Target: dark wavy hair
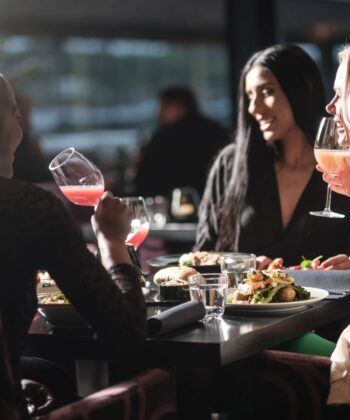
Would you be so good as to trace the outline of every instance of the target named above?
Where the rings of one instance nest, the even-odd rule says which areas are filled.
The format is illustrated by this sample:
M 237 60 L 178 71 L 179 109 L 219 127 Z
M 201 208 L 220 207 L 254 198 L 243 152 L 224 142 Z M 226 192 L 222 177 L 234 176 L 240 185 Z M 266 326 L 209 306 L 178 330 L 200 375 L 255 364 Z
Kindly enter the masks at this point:
M 221 213 L 218 240 L 216 246 L 217 250 L 237 249 L 239 234 L 239 222 L 247 191 L 249 182 L 260 162 L 270 160 L 272 166 L 274 161 L 283 155 L 283 148 L 280 141 L 266 142 L 263 137 L 256 121 L 248 112 L 248 98 L 245 92 L 245 81 L 247 73 L 255 66 L 262 66 L 270 70 L 277 79 L 289 102 L 296 122 L 305 134 L 312 147 L 320 119 L 324 114 L 325 94 L 321 74 L 316 64 L 308 54 L 299 46 L 291 44 L 277 44 L 254 54 L 248 61 L 242 70 L 239 85 L 237 128 L 234 138 L 236 147 L 232 175 L 226 191 Z

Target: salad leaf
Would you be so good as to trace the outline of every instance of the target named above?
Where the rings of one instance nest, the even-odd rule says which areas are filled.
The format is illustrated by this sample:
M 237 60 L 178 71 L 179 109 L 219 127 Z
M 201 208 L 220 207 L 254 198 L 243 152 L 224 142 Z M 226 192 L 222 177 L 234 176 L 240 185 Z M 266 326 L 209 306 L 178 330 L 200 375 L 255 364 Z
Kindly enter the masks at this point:
M 323 256 L 321 255 L 312 260 L 308 259 L 307 259 L 303 256 L 302 255 L 302 260 L 300 264 L 301 269 L 304 270 L 313 269 L 317 269 L 320 263 L 320 261 Z
M 188 253 L 181 255 L 181 257 L 179 259 L 179 265 L 182 266 L 191 266 L 192 264 L 193 253 Z

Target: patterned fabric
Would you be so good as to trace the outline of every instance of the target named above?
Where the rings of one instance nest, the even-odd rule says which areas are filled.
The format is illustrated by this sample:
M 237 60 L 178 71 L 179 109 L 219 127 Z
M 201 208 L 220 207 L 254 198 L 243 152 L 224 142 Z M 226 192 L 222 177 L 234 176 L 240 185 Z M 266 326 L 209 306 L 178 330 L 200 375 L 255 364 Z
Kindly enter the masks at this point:
M 158 369 L 152 369 L 132 379 L 102 390 L 87 397 L 82 400 L 63 407 L 52 412 L 41 420 L 58 420 L 62 419 L 69 420 L 123 420 L 137 419 L 150 420 L 169 420 L 176 419 L 175 386 L 168 372 Z
M 272 163 L 268 160 L 261 163 L 251 176 L 249 182 L 246 200 L 239 223 L 240 234 L 238 244 L 238 250 L 242 252 L 251 252 L 257 255 L 265 255 L 272 258 L 283 257 L 286 266 L 299 264 L 302 254 L 311 259 L 320 255 L 325 258 L 342 253 L 350 254 L 350 224 L 344 219 L 333 219 L 319 218 L 309 215 L 309 210 L 323 209 L 326 195 L 326 186 L 319 173 L 315 170 L 309 179 L 288 225 L 284 230 L 282 222 L 278 189 L 275 171 Z M 196 245 L 200 250 L 214 250 L 217 242 L 224 194 L 227 188 L 231 176 L 235 150 L 235 146 L 232 144 L 223 149 L 211 168 L 203 198 L 200 206 Z M 346 214 L 350 213 L 350 200 L 346 197 L 335 193 L 332 198 L 332 208 L 336 211 Z
M 127 347 L 144 336 L 146 315 L 144 300 L 137 273 L 132 266 L 125 264 L 114 266 L 109 274 L 87 249 L 80 230 L 61 202 L 51 194 L 41 188 L 17 181 L 0 178 L 0 309 L 3 321 L 4 331 L 13 365 L 17 364 L 20 355 L 24 348 L 26 335 L 37 308 L 35 273 L 40 269 L 46 269 L 56 281 L 58 285 L 82 316 L 90 323 L 101 339 L 108 341 L 110 346 Z

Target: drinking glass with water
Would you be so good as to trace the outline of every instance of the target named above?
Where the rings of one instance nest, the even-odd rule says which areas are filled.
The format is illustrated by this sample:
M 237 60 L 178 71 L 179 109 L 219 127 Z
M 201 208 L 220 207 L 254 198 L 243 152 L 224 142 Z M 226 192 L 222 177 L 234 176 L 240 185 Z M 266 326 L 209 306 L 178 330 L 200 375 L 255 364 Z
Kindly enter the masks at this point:
M 243 280 L 245 278 L 248 271 L 256 268 L 256 255 L 249 253 L 226 253 L 221 256 L 221 272 L 227 275 L 228 281 L 228 288 L 237 287 Z

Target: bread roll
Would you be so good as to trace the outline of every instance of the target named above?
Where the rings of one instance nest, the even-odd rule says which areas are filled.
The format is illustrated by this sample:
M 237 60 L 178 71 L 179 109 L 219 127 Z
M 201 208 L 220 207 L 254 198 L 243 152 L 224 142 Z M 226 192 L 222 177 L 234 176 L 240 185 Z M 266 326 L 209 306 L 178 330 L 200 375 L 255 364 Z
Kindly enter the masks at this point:
M 188 282 L 188 280 L 189 276 L 199 274 L 198 271 L 191 267 L 184 266 L 181 266 L 177 267 L 169 267 L 159 270 L 154 276 L 154 280 L 153 280 L 155 284 L 159 285 L 166 282 L 178 279 L 184 280 Z

